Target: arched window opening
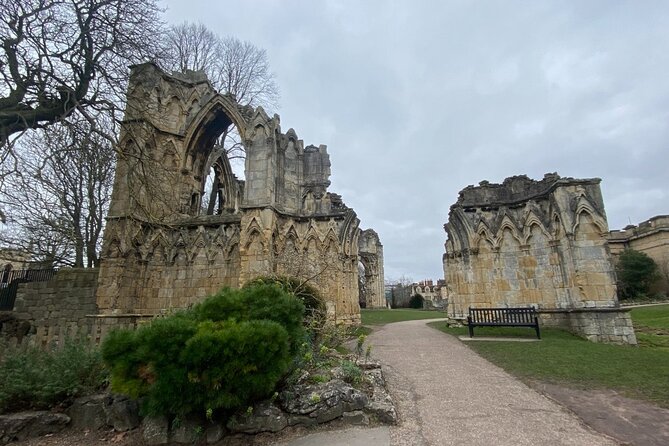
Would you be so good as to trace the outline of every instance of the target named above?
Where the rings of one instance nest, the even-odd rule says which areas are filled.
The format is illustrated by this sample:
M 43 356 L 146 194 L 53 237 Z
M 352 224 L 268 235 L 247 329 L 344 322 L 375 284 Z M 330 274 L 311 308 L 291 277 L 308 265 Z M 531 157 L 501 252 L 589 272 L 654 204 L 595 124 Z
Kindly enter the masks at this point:
M 359 298 L 359 302 L 360 308 L 366 308 L 367 304 L 367 284 L 366 269 L 364 264 L 362 261 L 358 261 L 358 278 Z
M 205 118 L 193 140 L 188 153 L 193 154 L 193 178 L 198 182 L 192 186 L 199 187 L 200 192 L 197 205 L 194 209 L 191 202 L 191 214 L 196 215 L 216 215 L 234 213 L 238 212 L 241 203 L 244 181 L 244 172 L 246 152 L 239 131 L 228 116 L 223 108 L 213 108 Z
M 240 203 L 242 198 L 243 181 L 238 180 L 236 176 L 233 172 L 229 160 L 223 150 L 216 150 L 211 155 L 212 159 L 207 163 L 208 169 L 208 174 L 203 178 L 202 185 L 202 194 L 200 214 L 207 215 L 217 215 L 234 213 L 238 212 Z

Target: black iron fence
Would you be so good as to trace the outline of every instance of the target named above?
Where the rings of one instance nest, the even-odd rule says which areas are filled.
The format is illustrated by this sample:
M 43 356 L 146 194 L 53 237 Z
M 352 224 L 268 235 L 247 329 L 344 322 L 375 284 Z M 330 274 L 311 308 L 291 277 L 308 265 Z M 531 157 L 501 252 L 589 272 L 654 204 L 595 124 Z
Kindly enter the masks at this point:
M 23 270 L 0 271 L 0 311 L 12 311 L 14 307 L 18 287 L 21 283 L 32 282 L 37 282 L 48 281 L 57 273 L 57 269 L 27 269 Z

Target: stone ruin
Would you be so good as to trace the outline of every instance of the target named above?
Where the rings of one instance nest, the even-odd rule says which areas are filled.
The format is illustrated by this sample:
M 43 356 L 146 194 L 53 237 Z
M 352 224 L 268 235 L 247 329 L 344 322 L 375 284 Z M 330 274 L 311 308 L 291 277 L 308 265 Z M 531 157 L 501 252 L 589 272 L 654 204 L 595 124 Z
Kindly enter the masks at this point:
M 553 172 L 537 182 L 523 175 L 506 178 L 502 184 L 493 184 L 486 181 L 462 190 L 457 201 L 450 209 L 448 222 L 444 227 L 448 235 L 443 263 L 448 290 L 448 312 L 450 317 L 465 318 L 469 307 L 520 307 L 532 306 L 538 309 L 544 326 L 561 326 L 594 341 L 636 344 L 636 341 L 629 314 L 619 308 L 614 270 L 607 241 L 608 226 L 598 179 L 583 179 L 563 178 Z
M 225 286 L 237 287 L 260 275 L 289 275 L 304 279 L 317 286 L 326 298 L 329 315 L 335 322 L 359 323 L 358 261 L 364 262 L 371 295 L 366 297 L 370 306 L 383 306 L 383 267 L 382 246 L 374 230 L 361 231 L 356 213 L 344 204 L 340 196 L 329 191 L 330 160 L 325 146 L 305 146 L 292 128 L 282 133 L 278 114 L 270 118 L 261 107 L 240 106 L 231 96 L 217 93 L 203 74 L 190 72 L 168 75 L 152 63 L 132 67 L 127 99 L 127 109 L 120 136 L 120 153 L 102 251 L 97 298 L 99 313 L 104 316 L 153 315 L 170 309 L 187 307 Z M 245 181 L 238 180 L 232 172 L 228 158 L 217 144 L 217 137 L 235 126 L 245 151 Z M 206 179 L 212 168 L 215 173 L 213 198 L 206 207 L 202 205 Z
M 368 229 L 360 232 L 358 245 L 359 251 L 359 260 L 364 269 L 364 290 L 361 291 L 360 302 L 364 302 L 367 308 L 385 308 L 384 285 L 384 280 L 378 280 L 378 272 L 384 270 L 383 260 L 383 247 L 376 232 L 372 229 Z
M 18 334 L 0 333 L 19 342 L 26 336 L 32 344 L 50 345 L 70 336 L 87 336 L 97 343 L 112 327 L 134 328 L 139 321 L 194 304 L 225 286 L 238 287 L 261 275 L 284 275 L 297 277 L 319 288 L 326 301 L 329 318 L 336 323 L 356 323 L 360 321 L 358 265 L 364 263 L 367 295 L 363 297 L 369 307 L 384 307 L 383 248 L 375 231 L 361 230 L 355 211 L 345 205 L 340 196 L 328 191 L 331 163 L 325 146 L 305 146 L 292 128 L 283 134 L 278 114 L 270 118 L 261 107 L 240 106 L 231 96 L 217 93 L 202 73 L 191 72 L 167 74 L 151 62 L 131 67 L 125 116 L 121 129 L 116 174 L 98 270 L 63 270 L 49 282 L 23 284 L 19 289 L 10 319 Z M 218 137 L 234 127 L 245 152 L 245 182 L 236 178 Z M 204 197 L 207 181 L 211 181 L 211 193 Z

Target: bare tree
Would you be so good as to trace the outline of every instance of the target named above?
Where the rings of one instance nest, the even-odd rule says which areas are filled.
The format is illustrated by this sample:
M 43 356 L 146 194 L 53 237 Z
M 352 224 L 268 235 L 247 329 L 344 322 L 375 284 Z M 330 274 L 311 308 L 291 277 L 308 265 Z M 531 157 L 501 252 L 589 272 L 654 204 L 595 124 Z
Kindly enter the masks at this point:
M 385 280 L 385 289 L 390 290 L 392 298 L 391 308 L 408 307 L 409 301 L 412 291 L 412 285 L 414 282 L 412 278 L 403 274 L 398 278 L 395 279 L 391 278 Z
M 221 58 L 217 66 L 217 71 L 213 80 L 215 84 L 225 92 L 232 94 L 240 104 L 245 105 L 262 106 L 269 109 L 275 108 L 278 104 L 279 95 L 278 88 L 275 82 L 274 76 L 270 69 L 266 51 L 257 47 L 248 41 L 242 41 L 233 37 L 226 37 L 221 42 Z
M 160 10 L 155 0 L 0 0 L 0 44 L 2 51 L 0 62 L 0 146 L 7 151 L 12 141 L 11 137 L 27 130 L 46 126 L 65 118 L 77 110 L 94 125 L 96 121 L 87 114 L 88 109 L 111 111 L 119 110 L 119 97 L 124 94 L 129 64 L 145 60 L 154 56 L 162 24 L 158 17 Z
M 166 38 L 168 46 L 167 55 L 161 62 L 167 69 L 182 71 L 189 70 L 205 72 L 214 87 L 223 93 L 230 93 L 240 105 L 262 106 L 271 110 L 277 106 L 279 96 L 278 89 L 274 76 L 270 69 L 266 51 L 247 41 L 242 41 L 234 37 L 221 37 L 200 23 L 185 22 L 170 28 Z
M 91 129 L 87 121 L 83 118 L 69 126 L 53 125 L 48 130 L 38 130 L 22 139 L 16 150 L 19 161 L 19 173 L 8 178 L 8 187 L 3 195 L 4 205 L 9 211 L 8 227 L 0 236 L 0 240 L 3 244 L 29 253 L 37 259 L 56 265 L 67 265 L 76 267 L 97 266 L 104 219 L 108 209 L 113 178 L 115 152 L 110 142 Z
M 216 72 L 217 60 L 220 54 L 220 38 L 213 32 L 200 23 L 194 23 L 184 22 L 184 23 L 170 27 L 166 37 L 167 43 L 167 59 L 163 61 L 168 69 L 177 70 L 183 72 L 188 70 L 197 71 L 203 71 L 209 76 Z

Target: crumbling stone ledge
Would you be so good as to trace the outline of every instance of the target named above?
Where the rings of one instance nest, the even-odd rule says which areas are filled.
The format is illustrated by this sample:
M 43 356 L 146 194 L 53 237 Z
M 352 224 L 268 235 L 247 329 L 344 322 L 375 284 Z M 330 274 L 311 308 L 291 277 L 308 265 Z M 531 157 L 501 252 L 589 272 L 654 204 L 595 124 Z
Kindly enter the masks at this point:
M 338 378 L 325 382 L 312 384 L 303 379 L 295 385 L 284 390 L 273 398 L 261 402 L 223 422 L 206 420 L 202 417 L 190 416 L 173 423 L 165 417 L 140 417 L 137 402 L 120 395 L 101 394 L 78 398 L 68 410 L 67 415 L 48 412 L 26 412 L 0 416 L 0 445 L 57 432 L 67 427 L 84 430 L 112 429 L 121 432 L 140 427 L 144 445 L 189 444 L 203 441 L 209 444 L 215 443 L 227 436 L 243 437 L 249 435 L 278 433 L 288 427 L 297 426 L 310 427 L 334 421 L 348 425 L 395 424 L 398 420 L 393 401 L 386 389 L 385 379 L 380 364 L 372 360 L 358 365 L 363 369 L 364 385 L 359 389 Z

